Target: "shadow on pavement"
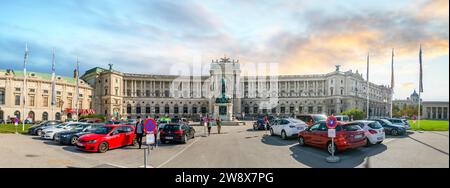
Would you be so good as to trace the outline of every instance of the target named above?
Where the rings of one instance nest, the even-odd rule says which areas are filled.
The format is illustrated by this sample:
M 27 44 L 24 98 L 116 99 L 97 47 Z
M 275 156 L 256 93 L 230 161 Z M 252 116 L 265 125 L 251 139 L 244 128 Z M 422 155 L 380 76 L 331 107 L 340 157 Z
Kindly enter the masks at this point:
M 408 130 L 405 134 L 396 136 L 386 134 L 386 138 L 401 138 L 399 139 L 404 138 L 408 138 L 410 134 L 411 135 L 415 134 L 415 132 L 409 131 Z
M 313 168 L 351 168 L 356 167 L 364 163 L 365 159 L 383 152 L 388 148 L 383 144 L 373 145 L 369 147 L 363 147 L 355 149 L 348 150 L 341 152 L 337 153 L 336 156 L 340 157 L 340 162 L 336 163 L 327 163 L 326 159 L 329 155 L 325 149 L 317 148 L 310 146 L 300 146 L 297 144 L 289 148 L 292 153 L 291 155 L 294 159 L 303 164 Z M 365 167 L 370 167 L 370 164 L 364 164 Z
M 276 146 L 284 146 L 291 145 L 297 143 L 296 139 L 293 139 L 283 140 L 278 136 L 263 135 L 262 139 L 261 137 L 261 142 L 265 144 Z
M 449 153 L 433 146 L 417 139 L 412 137 L 408 137 L 411 139 L 430 148 L 442 153 L 446 155 L 449 155 Z

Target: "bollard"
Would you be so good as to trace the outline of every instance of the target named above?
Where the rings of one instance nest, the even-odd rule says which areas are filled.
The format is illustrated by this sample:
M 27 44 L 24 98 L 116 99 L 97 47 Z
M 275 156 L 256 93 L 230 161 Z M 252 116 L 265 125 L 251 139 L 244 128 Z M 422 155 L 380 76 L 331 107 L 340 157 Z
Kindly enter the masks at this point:
M 144 168 L 147 168 L 147 148 L 144 148 Z

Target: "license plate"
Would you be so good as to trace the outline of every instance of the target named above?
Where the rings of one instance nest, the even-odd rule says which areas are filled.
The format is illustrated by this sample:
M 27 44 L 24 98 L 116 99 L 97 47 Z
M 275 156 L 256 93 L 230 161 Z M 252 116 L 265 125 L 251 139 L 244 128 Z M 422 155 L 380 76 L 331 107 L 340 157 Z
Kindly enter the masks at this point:
M 382 137 L 378 137 L 377 140 L 382 140 L 384 138 Z
M 174 138 L 172 137 L 166 137 L 166 139 L 170 140 Z
M 362 135 L 358 134 L 359 135 L 355 135 L 354 138 L 357 139 L 362 138 Z

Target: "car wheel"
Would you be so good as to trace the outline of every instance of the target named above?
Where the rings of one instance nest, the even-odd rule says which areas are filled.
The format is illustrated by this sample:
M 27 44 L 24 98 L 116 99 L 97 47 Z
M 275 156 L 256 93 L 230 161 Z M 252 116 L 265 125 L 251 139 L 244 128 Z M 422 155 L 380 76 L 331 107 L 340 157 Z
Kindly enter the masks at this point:
M 98 151 L 99 153 L 103 153 L 107 152 L 109 148 L 108 149 L 108 144 L 105 142 L 101 142 L 103 143 L 100 143 L 98 147 Z
M 70 143 L 71 145 L 75 145 L 78 139 L 78 137 L 77 136 L 73 136 L 72 138 L 71 136 Z
M 286 132 L 283 130 L 281 133 L 281 138 L 284 140 L 288 139 L 287 138 Z
M 273 136 L 275 135 L 272 128 L 271 130 L 270 128 L 270 135 Z
M 163 139 L 160 139 L 161 143 L 165 144 L 167 141 Z
M 36 133 L 38 136 L 42 136 L 42 130 L 40 129 L 39 130 L 38 129 Z
M 299 135 L 298 141 L 300 146 L 304 146 L 305 144 L 304 137 L 300 136 Z
M 369 139 L 367 137 L 366 139 L 366 145 L 365 146 L 367 147 L 371 145 L 371 143 Z
M 331 142 L 328 142 L 327 146 L 327 150 L 330 155 L 331 155 L 334 149 L 334 153 L 336 154 L 338 150 L 337 149 L 336 144 L 332 144 Z
M 396 129 L 392 129 L 391 132 L 391 133 L 393 136 L 397 136 L 398 135 L 398 131 Z
M 253 130 L 256 131 L 257 129 L 255 125 L 253 125 Z

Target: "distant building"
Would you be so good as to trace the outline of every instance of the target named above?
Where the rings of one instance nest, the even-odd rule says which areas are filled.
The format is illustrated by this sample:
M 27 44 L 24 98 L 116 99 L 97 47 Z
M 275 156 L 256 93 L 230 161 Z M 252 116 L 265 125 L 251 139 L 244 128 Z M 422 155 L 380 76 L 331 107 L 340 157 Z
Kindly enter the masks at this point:
M 414 89 L 414 92 L 405 100 L 394 100 L 393 103 L 394 105 L 399 107 L 399 109 L 403 109 L 407 106 L 414 105 L 418 105 L 419 101 L 420 100 L 421 102 L 421 119 L 445 120 L 449 120 L 449 102 L 447 101 L 422 101 L 416 91 Z

